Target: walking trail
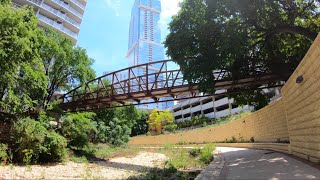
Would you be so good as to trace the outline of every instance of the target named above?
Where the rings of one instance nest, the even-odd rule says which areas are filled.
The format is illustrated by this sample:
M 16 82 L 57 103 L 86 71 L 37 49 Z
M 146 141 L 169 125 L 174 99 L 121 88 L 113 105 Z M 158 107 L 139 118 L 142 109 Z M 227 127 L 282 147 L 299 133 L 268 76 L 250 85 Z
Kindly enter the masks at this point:
M 318 167 L 309 165 L 311 163 L 306 163 L 299 159 L 291 156 L 280 153 L 267 150 L 260 150 L 241 148 L 236 148 L 218 147 L 217 150 L 220 151 L 225 160 L 225 164 L 223 169 L 218 179 L 268 179 L 272 180 L 283 179 L 320 179 L 320 171 Z

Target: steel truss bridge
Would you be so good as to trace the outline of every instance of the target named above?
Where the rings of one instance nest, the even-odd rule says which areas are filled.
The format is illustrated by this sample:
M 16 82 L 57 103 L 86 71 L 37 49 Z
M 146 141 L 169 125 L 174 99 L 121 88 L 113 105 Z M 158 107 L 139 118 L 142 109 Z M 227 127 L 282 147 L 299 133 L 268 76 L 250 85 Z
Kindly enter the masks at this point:
M 181 69 L 171 60 L 164 60 L 130 67 L 101 76 L 88 82 L 84 85 L 76 88 L 65 94 L 61 97 L 62 101 L 59 106 L 66 111 L 79 111 L 133 105 L 139 105 L 186 99 L 208 96 L 210 96 L 199 92 L 197 84 L 189 84 L 183 77 Z M 290 75 L 274 75 L 256 68 L 253 72 L 248 73 L 247 77 L 236 79 L 231 79 L 231 72 L 224 70 L 219 70 L 212 72 L 215 78 L 215 82 L 214 86 L 216 91 L 216 95 L 224 95 L 232 93 L 238 93 L 242 91 L 269 88 L 278 86 L 282 86 Z

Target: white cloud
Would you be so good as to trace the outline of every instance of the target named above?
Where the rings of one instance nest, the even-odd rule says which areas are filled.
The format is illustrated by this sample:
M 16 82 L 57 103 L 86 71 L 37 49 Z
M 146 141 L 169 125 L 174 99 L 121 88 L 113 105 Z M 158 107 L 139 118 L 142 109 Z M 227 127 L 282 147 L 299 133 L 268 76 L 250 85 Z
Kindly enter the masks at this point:
M 171 21 L 172 20 L 172 16 L 176 15 L 180 9 L 179 4 L 183 0 L 160 0 L 161 4 L 161 11 L 160 20 L 158 24 L 159 24 L 161 31 L 162 39 L 164 39 L 167 35 L 169 33 L 168 29 L 168 25 Z
M 115 13 L 116 16 L 120 16 L 120 12 L 119 14 L 120 8 L 120 4 L 121 4 L 120 0 L 104 0 L 104 1 L 108 8 L 112 9 Z

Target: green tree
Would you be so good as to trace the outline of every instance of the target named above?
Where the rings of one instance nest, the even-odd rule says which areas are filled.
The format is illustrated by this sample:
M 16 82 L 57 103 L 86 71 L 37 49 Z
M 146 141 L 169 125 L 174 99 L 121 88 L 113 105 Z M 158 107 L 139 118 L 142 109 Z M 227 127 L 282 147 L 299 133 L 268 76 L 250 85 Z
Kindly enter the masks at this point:
M 73 47 L 71 40 L 60 33 L 54 30 L 48 29 L 45 33 L 45 37 L 41 43 L 42 47 L 40 53 L 44 68 L 46 76 L 49 82 L 47 89 L 47 95 L 44 99 L 43 103 L 43 107 L 46 107 L 52 101 L 52 97 L 54 93 L 58 90 L 67 91 L 92 79 L 95 77 L 95 73 L 91 66 L 93 63 L 93 59 L 90 59 L 84 49 L 80 47 Z
M 11 3 L 6 3 L 2 2 L 0 6 L 0 70 L 1 74 L 0 79 L 0 109 L 1 109 L 10 113 L 20 113 L 30 109 L 34 109 L 39 102 L 38 100 L 43 98 L 46 92 L 45 89 L 47 82 L 40 58 L 40 52 L 43 31 L 37 27 L 38 21 L 32 9 L 27 7 L 20 9 L 13 9 Z
M 156 121 L 158 117 L 160 112 L 159 111 L 158 109 L 154 109 L 149 116 L 147 123 L 149 124 L 149 131 L 155 131 L 155 130 L 157 127 L 157 123 Z
M 319 1 L 311 0 L 306 1 L 300 0 L 282 0 L 278 1 L 260 0 L 184 0 L 181 4 L 181 9 L 170 24 L 170 32 L 165 41 L 165 45 L 167 48 L 167 55 L 180 65 L 186 80 L 190 83 L 198 83 L 201 91 L 208 93 L 215 93 L 214 87 L 215 79 L 212 72 L 215 70 L 224 69 L 230 72 L 228 79 L 235 80 L 248 76 L 256 76 L 255 70 L 259 68 L 262 72 L 282 75 L 290 74 L 296 68 L 320 30 Z M 261 99 L 262 98 L 250 98 L 246 101 Z M 261 92 L 257 96 L 264 95 Z
M 94 122 L 92 121 L 95 115 L 95 113 L 85 112 L 84 113 L 80 113 L 68 114 L 62 117 L 62 122 L 63 122 L 61 131 L 64 137 L 66 137 L 68 141 L 68 146 L 72 148 L 81 149 L 88 145 L 91 135 L 96 131 Z
M 148 124 L 147 122 L 149 113 L 145 110 L 141 110 L 139 111 L 138 112 L 139 115 L 136 121 L 136 124 L 133 126 L 131 136 L 135 136 L 147 133 L 148 131 Z
M 160 111 L 156 109 L 154 109 L 150 115 L 148 121 L 147 121 L 149 125 L 149 129 L 150 131 L 154 131 L 160 128 L 162 129 L 164 126 L 168 125 L 172 125 L 174 122 L 174 118 L 173 114 L 169 111 L 165 110 L 166 111 Z
M 174 121 L 174 117 L 172 113 L 170 111 L 166 110 L 162 112 L 160 112 L 155 121 L 157 125 L 161 125 L 163 127 L 166 125 L 172 124 Z
M 106 124 L 107 128 L 107 141 L 111 144 L 115 146 L 120 146 L 127 143 L 128 142 L 130 137 L 131 131 L 130 127 L 124 123 L 125 121 L 124 119 L 120 119 L 116 117 L 114 118 Z

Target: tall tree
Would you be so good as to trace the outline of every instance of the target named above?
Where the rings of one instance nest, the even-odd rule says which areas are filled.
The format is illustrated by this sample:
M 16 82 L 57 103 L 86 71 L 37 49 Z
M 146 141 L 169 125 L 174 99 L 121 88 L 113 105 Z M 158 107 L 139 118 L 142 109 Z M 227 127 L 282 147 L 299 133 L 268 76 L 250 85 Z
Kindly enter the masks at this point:
M 185 79 L 192 83 L 198 83 L 201 91 L 213 94 L 215 78 L 212 72 L 214 70 L 225 69 L 231 72 L 230 79 L 240 79 L 245 76 L 254 75 L 254 70 L 258 68 L 263 71 L 275 74 L 286 74 L 290 73 L 294 70 L 301 60 L 320 30 L 320 20 L 319 1 L 311 0 L 281 0 L 277 1 L 261 0 L 184 0 L 181 4 L 181 9 L 170 24 L 170 32 L 165 41 L 168 55 L 181 66 Z M 250 98 L 246 100 L 251 104 L 250 100 L 261 99 L 262 92 L 257 93 L 258 98 Z M 242 99 L 247 96 L 242 93 L 240 98 L 235 99 Z
M 32 109 L 38 104 L 38 98 L 43 98 L 46 92 L 45 87 L 47 83 L 43 69 L 39 53 L 42 31 L 37 27 L 38 21 L 32 9 L 27 7 L 20 9 L 16 9 L 12 8 L 12 4 L 7 2 L 1 1 L 0 8 L 0 74 L 0 111 L 5 111 L 11 113 L 17 113 Z
M 45 72 L 49 82 L 47 89 L 47 95 L 44 99 L 43 104 L 44 107 L 51 102 L 53 94 L 58 90 L 63 91 L 67 91 L 95 77 L 95 73 L 91 66 L 93 63 L 93 59 L 90 59 L 84 49 L 80 47 L 73 47 L 71 40 L 66 37 L 58 32 L 50 29 L 45 31 L 45 37 L 43 42 L 42 40 L 42 47 L 40 53 L 41 58 L 44 66 Z

